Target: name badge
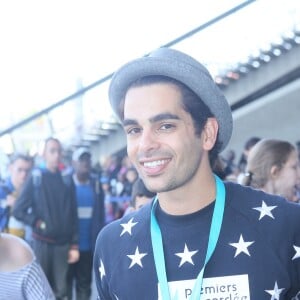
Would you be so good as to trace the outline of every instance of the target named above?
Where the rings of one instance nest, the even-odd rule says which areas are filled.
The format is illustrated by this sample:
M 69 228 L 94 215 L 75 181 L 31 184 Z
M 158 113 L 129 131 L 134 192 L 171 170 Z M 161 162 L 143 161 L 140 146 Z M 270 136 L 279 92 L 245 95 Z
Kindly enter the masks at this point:
M 87 219 L 92 217 L 92 208 L 90 207 L 79 207 L 78 210 L 78 217 L 81 219 Z
M 236 300 L 234 299 L 243 300 L 250 300 L 249 284 L 248 275 L 244 274 L 245 275 L 238 275 L 219 277 L 207 278 L 203 278 L 203 282 L 201 290 L 201 300 Z M 188 300 L 192 292 L 196 280 L 184 280 L 182 281 L 173 281 L 168 283 L 170 294 L 172 300 L 186 299 Z M 158 289 L 159 300 L 163 300 L 161 296 L 159 286 Z

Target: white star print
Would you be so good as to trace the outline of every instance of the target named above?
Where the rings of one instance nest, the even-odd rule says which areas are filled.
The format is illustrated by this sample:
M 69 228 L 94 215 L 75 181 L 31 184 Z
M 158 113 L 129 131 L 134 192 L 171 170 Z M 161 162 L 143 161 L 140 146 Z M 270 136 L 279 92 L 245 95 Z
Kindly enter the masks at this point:
M 262 206 L 260 207 L 256 207 L 252 208 L 260 212 L 259 220 L 261 220 L 264 216 L 268 216 L 272 218 L 273 220 L 274 218 L 274 217 L 271 211 L 277 207 L 278 206 L 267 206 L 265 202 L 263 200 L 262 202 Z
M 292 260 L 296 259 L 300 257 L 300 247 L 298 247 L 294 245 L 295 246 L 293 246 L 296 252 L 293 258 L 292 259 Z
M 142 267 L 143 267 L 141 260 L 143 257 L 147 255 L 147 253 L 139 253 L 139 249 L 140 248 L 136 247 L 135 254 L 131 255 L 127 255 L 131 260 L 131 265 L 130 263 L 129 270 L 132 267 L 136 264 L 137 264 Z
M 119 224 L 123 227 L 123 230 L 120 235 L 121 237 L 124 233 L 128 232 L 130 236 L 132 234 L 131 231 L 132 227 L 133 227 L 139 222 L 133 222 L 133 218 L 132 218 L 126 223 Z
M 248 250 L 248 247 L 254 243 L 254 241 L 250 242 L 245 242 L 241 233 L 238 243 L 230 243 L 228 244 L 236 248 L 235 256 L 234 257 L 238 256 L 242 252 L 250 256 L 250 254 Z
M 105 276 L 106 275 L 104 265 L 101 259 L 100 261 L 100 265 L 99 270 L 101 279 L 102 281 L 103 276 Z
M 271 300 L 279 300 L 280 298 L 280 296 L 281 292 L 285 289 L 283 288 L 279 289 L 278 286 L 277 282 L 276 280 L 274 287 L 274 289 L 272 290 L 265 290 L 265 292 L 269 293 L 272 297 L 271 296 Z
M 194 251 L 189 251 L 189 250 L 186 244 L 185 243 L 184 252 L 180 253 L 175 253 L 175 255 L 179 256 L 181 259 L 179 266 L 180 267 L 185 263 L 187 262 L 193 265 L 194 265 L 194 263 L 192 259 L 192 256 L 198 252 L 198 250 Z

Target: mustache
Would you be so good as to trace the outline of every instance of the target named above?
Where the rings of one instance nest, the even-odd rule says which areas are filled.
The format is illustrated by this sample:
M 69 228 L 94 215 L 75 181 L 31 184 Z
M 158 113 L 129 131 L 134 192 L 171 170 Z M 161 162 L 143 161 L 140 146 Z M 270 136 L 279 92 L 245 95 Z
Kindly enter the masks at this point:
M 138 160 L 142 160 L 152 158 L 170 158 L 172 156 L 170 152 L 169 151 L 161 150 L 150 150 L 146 152 L 141 152 L 137 154 L 137 158 Z

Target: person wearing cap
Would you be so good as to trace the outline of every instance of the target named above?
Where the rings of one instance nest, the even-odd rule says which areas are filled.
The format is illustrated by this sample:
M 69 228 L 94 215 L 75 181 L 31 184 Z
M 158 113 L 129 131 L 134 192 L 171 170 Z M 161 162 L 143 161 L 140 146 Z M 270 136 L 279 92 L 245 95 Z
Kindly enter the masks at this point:
M 74 291 L 76 292 L 75 299 L 82 300 L 89 300 L 91 295 L 92 273 L 93 253 L 98 232 L 101 230 L 105 223 L 104 197 L 104 193 L 101 186 L 99 178 L 92 173 L 91 168 L 92 158 L 89 149 L 84 147 L 80 147 L 73 152 L 72 159 L 72 164 L 74 171 L 70 176 L 72 181 L 75 186 L 76 194 L 78 216 L 79 232 L 79 247 L 80 257 L 77 262 L 69 265 L 68 276 L 68 299 L 73 299 L 73 285 L 75 285 Z
M 300 293 L 300 206 L 287 201 L 283 198 L 231 182 L 224 182 L 212 172 L 214 161 L 230 140 L 233 125 L 231 110 L 227 101 L 204 66 L 196 60 L 183 52 L 166 48 L 160 48 L 149 55 L 129 62 L 115 72 L 109 86 L 109 98 L 113 109 L 123 126 L 126 134 L 128 155 L 148 189 L 157 194 L 154 200 L 137 211 L 107 225 L 98 236 L 94 258 L 94 270 L 99 299 L 238 299 L 297 299 Z
M 43 155 L 45 162 L 45 167 L 34 169 L 25 184 L 16 202 L 12 214 L 19 220 L 32 227 L 32 246 L 37 259 L 41 266 L 57 299 L 66 299 L 67 295 L 67 273 L 69 263 L 74 263 L 79 259 L 78 242 L 78 226 L 77 209 L 74 185 L 65 182 L 59 169 L 62 156 L 62 147 L 60 142 L 57 138 L 49 137 L 45 142 Z

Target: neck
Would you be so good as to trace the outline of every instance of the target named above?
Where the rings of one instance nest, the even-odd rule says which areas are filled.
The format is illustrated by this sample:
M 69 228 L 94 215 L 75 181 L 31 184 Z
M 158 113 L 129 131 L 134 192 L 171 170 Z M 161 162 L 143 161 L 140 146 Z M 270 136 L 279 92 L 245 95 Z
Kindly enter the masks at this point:
M 274 186 L 273 181 L 269 180 L 261 189 L 265 192 L 271 194 L 276 194 L 276 192 Z
M 17 191 L 21 188 L 21 184 L 20 184 L 17 182 L 12 178 L 11 177 L 11 182 L 15 190 Z
M 75 176 L 76 180 L 80 183 L 84 183 L 88 182 L 89 178 L 88 174 L 82 174 L 76 173 Z
M 55 173 L 58 171 L 58 167 L 55 167 L 47 165 L 47 168 L 50 172 Z
M 172 191 L 161 193 L 158 194 L 158 200 L 161 207 L 166 213 L 173 215 L 181 215 L 190 214 L 194 212 L 198 211 L 205 207 L 214 201 L 216 197 L 216 189 L 215 180 L 212 172 L 198 177 L 197 181 L 191 182 L 184 185 L 184 186 Z

